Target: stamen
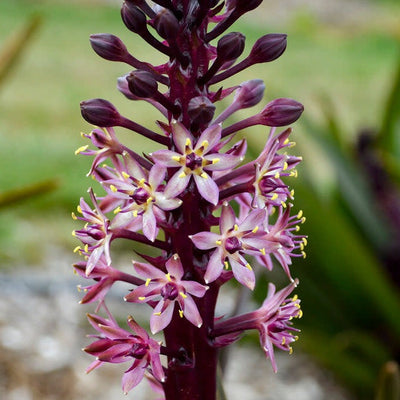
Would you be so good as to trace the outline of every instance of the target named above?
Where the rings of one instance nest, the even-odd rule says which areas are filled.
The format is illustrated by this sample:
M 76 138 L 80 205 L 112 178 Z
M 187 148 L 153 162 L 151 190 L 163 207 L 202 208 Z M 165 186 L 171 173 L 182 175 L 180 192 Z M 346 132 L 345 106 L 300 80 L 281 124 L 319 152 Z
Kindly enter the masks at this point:
M 229 265 L 227 261 L 224 261 L 225 269 L 229 269 Z
M 77 155 L 82 152 L 86 150 L 89 146 L 87 145 L 85 145 L 80 147 L 75 151 L 75 155 Z
M 166 277 L 169 282 L 173 282 L 172 281 L 170 273 L 168 273 L 167 272 Z
M 146 287 L 148 287 L 151 281 L 151 278 L 147 278 L 145 284 Z
M 185 178 L 186 176 L 186 174 L 183 170 L 179 175 L 178 177 L 181 178 Z
M 265 256 L 266 255 L 266 251 L 265 248 L 261 248 L 263 249 L 260 249 L 261 254 Z
M 250 264 L 248 263 L 244 266 L 251 271 L 252 271 L 252 268 Z
M 172 156 L 172 160 L 179 162 L 180 162 L 181 158 L 180 156 Z
M 219 162 L 220 160 L 220 158 L 216 158 L 212 160 L 212 164 L 215 164 Z
M 208 179 L 208 175 L 204 172 L 203 171 L 200 175 L 202 178 L 207 179 Z
M 114 185 L 110 185 L 110 190 L 115 193 L 118 191 L 116 187 Z
M 222 241 L 220 240 L 216 240 L 215 244 L 216 243 L 218 245 L 222 245 Z
M 252 234 L 253 232 L 254 234 L 259 230 L 259 226 L 258 225 L 252 230 Z
M 181 310 L 179 310 L 179 315 L 182 319 L 183 317 L 183 311 Z
M 186 299 L 187 297 L 187 295 L 185 293 L 181 292 L 178 293 L 182 296 L 182 298 Z
M 142 301 L 146 299 L 144 296 L 140 296 L 140 297 L 137 298 Z
M 130 177 L 130 175 L 124 171 L 122 171 L 122 175 L 125 179 L 129 179 Z
M 234 226 L 234 231 L 238 231 L 239 229 L 238 225 L 236 223 Z

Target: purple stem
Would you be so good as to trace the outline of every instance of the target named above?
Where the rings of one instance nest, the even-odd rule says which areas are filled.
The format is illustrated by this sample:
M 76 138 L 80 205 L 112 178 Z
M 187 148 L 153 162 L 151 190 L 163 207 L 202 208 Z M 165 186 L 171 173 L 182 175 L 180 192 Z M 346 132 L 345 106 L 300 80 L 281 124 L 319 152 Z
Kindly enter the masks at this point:
M 128 239 L 148 245 L 153 247 L 160 248 L 158 249 L 169 251 L 171 246 L 167 243 L 163 241 L 157 239 L 152 242 L 143 235 L 126 229 L 114 229 L 113 232 L 113 240 L 117 238 L 121 238 Z
M 120 126 L 134 131 L 154 141 L 167 146 L 170 144 L 170 139 L 164 136 L 158 134 L 140 125 L 133 121 L 121 116 L 120 120 L 118 124 Z
M 223 129 L 221 135 L 222 138 L 237 132 L 248 127 L 260 124 L 260 119 L 258 115 L 254 115 L 243 120 L 239 121 L 228 127 Z

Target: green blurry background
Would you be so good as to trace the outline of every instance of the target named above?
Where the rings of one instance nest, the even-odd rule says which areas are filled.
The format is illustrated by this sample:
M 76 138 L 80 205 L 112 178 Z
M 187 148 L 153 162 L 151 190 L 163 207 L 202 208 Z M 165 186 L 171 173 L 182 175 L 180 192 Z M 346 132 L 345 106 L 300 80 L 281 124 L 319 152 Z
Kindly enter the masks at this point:
M 315 9 L 311 1 L 286 2 L 265 1 L 261 11 L 250 13 L 232 28 L 246 33 L 246 52 L 260 35 L 272 32 L 288 32 L 288 48 L 282 57 L 274 63 L 254 66 L 231 80 L 232 84 L 255 78 L 264 78 L 266 86 L 265 103 L 276 97 L 292 97 L 306 105 L 304 117 L 294 127 L 295 152 L 305 158 L 298 179 L 287 182 L 296 188 L 296 208 L 304 210 L 307 220 L 301 230 L 310 236 L 306 260 L 296 260 L 292 275 L 300 277 L 299 295 L 303 300 L 302 334 L 298 346 L 328 368 L 360 399 L 373 399 L 379 372 L 385 363 L 400 357 L 400 286 L 400 212 L 398 190 L 400 171 L 400 6 L 397 1 L 319 2 Z M 90 33 L 107 32 L 120 36 L 135 57 L 154 63 L 164 62 L 143 41 L 125 29 L 119 18 L 119 2 L 81 1 L 43 1 L 1 0 L 0 5 L 0 67 L 4 65 L 21 32 L 33 16 L 41 17 L 38 26 L 9 72 L 0 79 L 0 268 L 9 272 L 23 265 L 41 265 L 45 248 L 53 246 L 70 251 L 76 244 L 68 232 L 75 227 L 69 215 L 92 182 L 85 177 L 91 160 L 73 154 L 75 149 L 85 144 L 79 133 L 91 131 L 91 127 L 80 118 L 79 101 L 95 97 L 105 98 L 117 105 L 122 114 L 155 130 L 154 120 L 161 117 L 146 104 L 129 102 L 116 89 L 116 79 L 130 70 L 125 65 L 103 61 L 91 50 L 88 39 Z M 140 152 L 153 150 L 152 144 L 121 130 L 121 140 Z M 245 133 L 254 155 L 264 142 L 267 130 L 254 128 Z M 395 397 L 378 397 L 382 399 L 398 398 L 396 379 L 381 378 L 391 382 Z M 261 299 L 264 288 L 261 284 L 255 295 Z M 387 396 L 383 388 L 378 396 Z

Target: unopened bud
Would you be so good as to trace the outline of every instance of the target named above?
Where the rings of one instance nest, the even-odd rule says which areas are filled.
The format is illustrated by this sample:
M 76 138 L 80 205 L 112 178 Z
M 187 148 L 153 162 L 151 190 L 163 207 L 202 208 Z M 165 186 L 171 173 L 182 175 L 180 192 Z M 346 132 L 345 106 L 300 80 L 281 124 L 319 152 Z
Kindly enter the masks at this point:
M 254 45 L 249 55 L 249 58 L 253 64 L 273 61 L 282 55 L 286 48 L 287 44 L 287 34 L 267 34 L 258 39 Z
M 267 104 L 265 108 L 261 111 L 259 115 L 261 119 L 261 124 L 273 127 L 285 126 L 290 124 L 296 121 L 301 115 L 304 109 L 302 104 L 292 99 L 286 98 L 279 98 L 274 100 Z
M 231 32 L 224 36 L 218 41 L 217 48 L 217 54 L 218 58 L 225 62 L 236 60 L 242 53 L 244 49 L 245 45 L 245 36 L 238 32 Z
M 263 0 L 236 0 L 235 5 L 235 11 L 240 13 L 241 14 L 245 13 L 252 10 L 256 8 L 261 4 Z
M 140 70 L 132 71 L 127 77 L 128 86 L 130 91 L 135 95 L 139 97 L 146 98 L 151 97 L 157 92 L 158 86 L 157 82 L 151 73 L 146 71 Z
M 176 38 L 178 34 L 180 29 L 179 22 L 173 13 L 169 10 L 165 8 L 158 12 L 153 21 L 154 27 L 160 36 L 164 39 L 168 40 Z
M 126 0 L 123 4 L 121 10 L 121 16 L 124 23 L 128 29 L 135 33 L 139 34 L 145 30 L 147 30 L 147 22 L 146 15 L 137 7 L 130 1 Z
M 235 94 L 233 102 L 239 104 L 241 109 L 252 107 L 257 104 L 262 100 L 264 93 L 265 85 L 261 79 L 254 79 L 242 83 L 237 90 Z
M 214 115 L 215 111 L 215 105 L 205 96 L 197 96 L 199 97 L 192 98 L 189 103 L 188 108 L 188 114 L 191 119 L 192 123 L 201 125 L 205 125 L 209 123 L 212 119 Z
M 107 60 L 114 61 L 124 61 L 126 56 L 128 52 L 126 47 L 122 41 L 117 37 L 111 34 L 100 33 L 98 34 L 92 34 L 90 37 L 90 42 L 93 49 L 99 56 Z
M 88 122 L 94 125 L 101 127 L 109 127 L 116 126 L 120 120 L 120 115 L 119 113 L 113 104 L 106 100 L 98 98 L 80 102 L 80 105 L 82 117 Z

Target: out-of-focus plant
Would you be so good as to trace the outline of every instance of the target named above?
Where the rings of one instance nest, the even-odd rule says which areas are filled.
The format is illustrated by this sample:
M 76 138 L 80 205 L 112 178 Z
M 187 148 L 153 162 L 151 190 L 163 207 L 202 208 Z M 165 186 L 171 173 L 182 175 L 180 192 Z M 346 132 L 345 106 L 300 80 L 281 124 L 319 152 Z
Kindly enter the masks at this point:
M 322 194 L 311 178 L 307 176 L 307 164 L 302 172 L 303 179 L 295 185 L 296 201 L 307 214 L 306 229 L 312 239 L 307 252 L 307 264 L 296 267 L 296 274 L 302 283 L 299 292 L 302 298 L 305 317 L 300 323 L 308 328 L 303 330 L 301 344 L 304 350 L 316 357 L 322 364 L 329 368 L 361 399 L 372 399 L 380 368 L 389 360 L 398 360 L 400 356 L 400 202 L 399 181 L 400 159 L 400 62 L 387 99 L 382 123 L 378 129 L 361 129 L 352 143 L 343 140 L 344 134 L 333 104 L 326 96 L 319 98 L 325 117 L 324 126 L 303 118 L 304 133 L 309 142 L 318 149 L 334 174 L 335 182 L 327 193 Z M 314 169 L 320 166 L 312 164 L 308 168 Z
M 32 16 L 25 24 L 22 28 L 18 30 L 7 39 L 0 51 L 0 90 L 10 76 L 11 71 L 14 71 L 17 64 L 21 59 L 31 40 L 41 25 L 42 20 L 40 16 Z M 48 180 L 41 182 L 35 183 L 25 187 L 13 189 L 8 191 L 0 191 L 0 209 L 14 205 L 18 202 L 26 200 L 36 196 L 42 195 L 56 189 L 58 185 L 57 180 Z
M 291 344 L 297 340 L 293 319 L 302 315 L 298 297 L 291 294 L 298 282 L 289 272 L 293 257 L 303 257 L 306 238 L 298 232 L 305 219 L 301 211 L 294 212 L 293 195 L 285 180 L 297 174 L 296 167 L 302 158 L 289 154 L 291 129 L 277 130 L 296 121 L 303 111 L 303 106 L 295 100 L 284 98 L 272 100 L 259 113 L 232 124 L 224 122 L 235 112 L 257 105 L 263 99 L 264 85 L 260 79 L 254 79 L 233 87 L 222 87 L 219 83 L 255 64 L 274 61 L 286 49 L 286 34 L 266 34 L 256 41 L 248 56 L 239 61 L 245 46 L 245 36 L 238 32 L 225 33 L 238 18 L 261 5 L 261 0 L 242 1 L 157 0 L 153 8 L 144 0 L 124 0 L 121 10 L 122 20 L 128 29 L 143 39 L 167 58 L 165 64 L 155 66 L 134 57 L 118 37 L 103 33 L 92 35 L 90 41 L 95 52 L 104 59 L 124 63 L 134 70 L 118 80 L 118 89 L 130 100 L 145 100 L 161 112 L 162 118 L 155 132 L 120 114 L 114 105 L 102 98 L 81 102 L 81 113 L 86 121 L 99 127 L 84 135 L 94 148 L 82 146 L 77 152 L 94 158 L 89 174 L 101 184 L 106 194 L 99 196 L 89 189 L 90 203 L 81 198 L 75 218 L 85 222 L 84 227 L 73 233 L 83 244 L 75 249 L 85 258 L 74 266 L 77 273 L 93 282 L 86 288 L 82 303 L 97 302 L 96 313 L 89 315 L 89 321 L 97 333 L 94 340 L 84 350 L 96 358 L 87 370 L 93 370 L 105 363 L 130 363 L 122 378 L 123 391 L 128 393 L 145 377 L 167 400 L 215 400 L 217 395 L 217 369 L 219 348 L 232 344 L 246 331 L 253 330 L 259 333 L 261 346 L 276 372 L 275 348 L 291 352 Z M 216 303 L 222 286 L 233 280 L 248 290 L 255 289 L 257 269 L 271 269 L 274 257 L 280 263 L 285 275 L 284 287 L 278 291 L 269 279 L 262 306 L 256 310 L 225 317 L 216 314 Z M 119 280 L 127 284 L 126 302 L 150 305 L 150 333 L 129 316 L 126 329 L 120 326 L 106 306 L 105 297 L 112 285 Z M 265 146 L 257 156 L 245 162 L 246 140 L 242 139 L 232 146 L 230 142 L 237 132 L 254 125 L 270 127 L 264 138 Z M 129 239 L 137 255 L 146 261 L 134 260 L 132 273 L 115 268 L 110 244 L 117 239 Z M 121 143 L 117 126 L 151 140 L 163 149 L 142 155 Z M 218 114 L 215 103 L 234 93 L 231 104 Z M 148 245 L 148 252 L 139 252 L 137 245 Z M 223 391 L 219 389 L 219 399 L 224 399 Z M 163 340 L 156 339 L 162 332 Z

